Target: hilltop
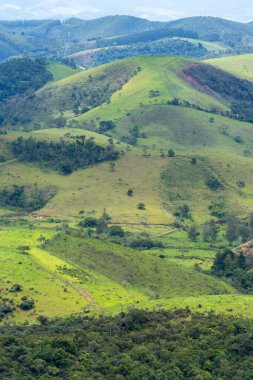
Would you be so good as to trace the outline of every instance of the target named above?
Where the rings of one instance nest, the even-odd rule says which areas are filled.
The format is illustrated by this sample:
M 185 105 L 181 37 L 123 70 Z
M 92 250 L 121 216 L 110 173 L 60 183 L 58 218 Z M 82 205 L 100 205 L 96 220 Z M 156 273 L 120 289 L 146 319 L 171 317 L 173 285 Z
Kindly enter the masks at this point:
M 72 175 L 70 184 L 56 172 L 43 173 L 44 167 L 39 168 L 29 163 L 30 173 L 26 175 L 26 162 L 10 164 L 9 169 L 13 176 L 3 177 L 10 185 L 14 183 L 33 183 L 29 180 L 31 173 L 40 172 L 38 182 L 41 187 L 43 183 L 50 189 L 58 189 L 55 196 L 43 207 L 43 214 L 50 216 L 75 215 L 84 207 L 98 215 L 107 207 L 115 222 L 152 223 L 171 223 L 176 209 L 186 202 L 190 207 L 193 217 L 202 222 L 210 215 L 209 207 L 217 203 L 226 210 L 244 215 L 252 203 L 250 170 L 253 147 L 251 136 L 251 107 L 253 88 L 251 82 L 241 80 L 205 64 L 176 57 L 155 57 L 124 60 L 77 73 L 71 71 L 66 78 L 49 82 L 31 95 L 11 98 L 2 108 L 4 120 L 2 129 L 17 130 L 21 128 L 28 130 L 46 128 L 46 131 L 26 132 L 26 136 L 56 141 L 62 139 L 71 142 L 75 136 L 94 137 L 99 143 L 106 144 L 113 138 L 115 148 L 122 152 L 113 169 L 106 162 Z M 234 90 L 238 86 L 245 91 L 248 108 L 240 108 L 242 95 Z M 3 144 L 20 136 L 22 131 L 1 136 Z M 172 159 L 166 158 L 169 149 L 175 150 L 177 156 Z M 146 209 L 143 213 L 136 209 L 138 202 L 146 204 Z M 126 197 L 129 187 L 134 189 L 136 197 Z M 97 185 L 104 189 L 100 195 L 91 190 Z M 186 199 L 184 194 L 187 188 L 192 188 Z M 217 188 L 212 189 L 211 182 L 217 183 Z M 199 163 L 192 166 L 193 157 Z M 14 158 L 8 153 L 5 160 Z M 25 176 L 18 179 L 18 171 Z M 149 165 L 149 177 L 145 176 Z M 200 202 L 194 202 L 197 195 Z
M 247 24 L 211 17 L 192 17 L 169 22 L 156 22 L 130 16 L 109 16 L 92 20 L 84 20 L 76 18 L 72 18 L 62 22 L 58 20 L 4 21 L 0 21 L 0 59 L 5 59 L 9 57 L 27 53 L 35 57 L 43 55 L 52 58 L 62 58 L 76 53 L 98 49 L 103 49 L 96 52 L 95 56 L 84 63 L 88 67 L 101 64 L 122 58 L 144 55 L 161 54 L 175 54 L 195 58 L 206 58 L 223 54 L 227 52 L 246 52 L 251 51 L 252 47 L 253 32 L 252 23 Z

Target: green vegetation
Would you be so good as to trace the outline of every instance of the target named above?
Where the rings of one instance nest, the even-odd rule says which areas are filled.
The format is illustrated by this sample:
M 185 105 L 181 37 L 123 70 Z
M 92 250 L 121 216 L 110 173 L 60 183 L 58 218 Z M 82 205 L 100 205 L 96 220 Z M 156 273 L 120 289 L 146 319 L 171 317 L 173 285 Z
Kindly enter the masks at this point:
M 51 378 L 61 378 L 124 379 L 148 379 L 169 377 L 178 379 L 193 378 L 213 378 L 250 379 L 252 372 L 252 340 L 251 335 L 252 325 L 249 321 L 212 314 L 192 314 L 188 308 L 174 311 L 151 312 L 134 310 L 126 314 L 122 313 L 114 318 L 102 317 L 95 319 L 85 316 L 64 320 L 55 320 L 51 322 L 41 316 L 39 320 L 42 325 L 31 327 L 7 327 L 1 330 L 1 374 L 6 378 L 22 377 L 29 379 L 46 377 Z
M 32 138 L 25 140 L 21 137 L 11 143 L 12 151 L 15 157 L 24 162 L 30 162 L 41 163 L 48 166 L 48 165 L 66 175 L 70 174 L 79 168 L 84 168 L 97 163 L 109 160 L 116 160 L 120 154 L 115 150 L 113 145 L 109 145 L 105 148 L 95 144 L 92 139 L 86 140 L 85 136 L 75 142 L 76 143 L 67 143 L 63 141 L 57 143 L 42 141 L 37 141 Z
M 253 54 L 240 54 L 242 55 L 234 56 L 230 56 L 219 58 L 207 60 L 208 63 L 220 69 L 228 72 L 239 77 L 244 78 L 248 80 L 253 80 L 253 73 L 252 66 L 253 58 Z
M 56 82 L 66 78 L 72 75 L 76 74 L 81 70 L 74 68 L 70 67 L 64 64 L 57 62 L 50 62 L 47 67 L 47 70 L 52 74 L 53 78 L 54 81 Z
M 197 82 L 201 86 L 209 87 L 209 89 L 222 96 L 226 99 L 231 102 L 231 111 L 233 115 L 238 115 L 239 119 L 252 122 L 253 121 L 253 117 L 251 114 L 253 95 L 253 86 L 251 82 L 243 79 L 239 79 L 229 74 L 215 68 L 209 65 L 195 64 L 184 70 L 184 73 L 189 77 Z
M 111 17 L 94 20 L 0 22 L 13 39 L 29 41 L 30 46 L 19 48 L 32 51 L 33 58 L 46 53 L 50 63 L 39 59 L 21 58 L 5 62 L 1 73 L 0 184 L 0 377 L 14 379 L 173 379 L 248 379 L 252 378 L 253 254 L 253 162 L 252 115 L 253 87 L 249 68 L 243 69 L 246 57 L 231 60 L 231 67 L 227 68 L 227 59 L 206 64 L 173 56 L 141 57 L 123 60 L 87 70 L 78 69 L 66 56 L 84 49 L 88 66 L 117 58 L 117 54 L 165 54 L 171 49 L 185 55 L 206 54 L 209 48 L 246 49 L 252 38 L 251 26 L 206 18 L 188 19 L 165 24 L 125 17 Z M 224 71 L 213 66 L 218 62 L 224 66 Z M 215 30 L 223 30 L 218 40 Z M 56 52 L 58 61 L 52 61 Z
M 120 45 L 93 49 L 76 53 L 70 56 L 74 61 L 77 64 L 88 68 L 104 64 L 118 60 L 128 58 L 144 56 L 156 56 L 177 55 L 188 58 L 204 58 L 208 56 L 208 50 L 201 44 L 196 44 L 184 39 L 163 38 L 163 39 L 150 42 L 141 42 L 128 45 Z M 108 39 L 109 43 L 113 42 L 113 39 Z M 98 44 L 100 46 L 99 41 Z
M 1 64 L 0 67 L 0 81 L 1 85 L 0 98 L 0 102 L 3 102 L 7 99 L 13 96 L 27 93 L 30 95 L 40 88 L 46 83 L 52 79 L 52 75 L 50 73 L 47 69 L 45 61 L 41 60 L 33 60 L 26 58 L 21 59 L 13 59 Z
M 248 293 L 252 294 L 253 290 L 253 266 L 252 257 L 247 257 L 242 253 L 236 255 L 232 250 L 226 249 L 225 251 L 219 252 L 216 256 L 213 267 L 211 269 L 212 273 L 218 277 L 222 277 L 227 279 L 232 285 L 239 289 Z
M 1 207 L 5 207 L 9 208 L 20 209 L 26 211 L 33 211 L 38 210 L 44 207 L 50 199 L 54 197 L 55 193 L 53 189 L 47 188 L 39 188 L 35 185 L 32 187 L 26 186 L 28 187 L 22 186 L 14 185 L 10 188 L 3 188 L 0 192 L 0 203 Z
M 118 90 L 136 74 L 136 68 L 134 62 L 129 62 L 129 64 L 115 63 L 114 65 L 105 67 L 88 72 L 81 72 L 56 82 L 49 84 L 35 93 L 31 96 L 23 96 L 11 97 L 6 104 L 1 107 L 1 115 L 3 124 L 10 126 L 14 129 L 17 129 L 19 125 L 23 125 L 32 124 L 32 129 L 41 129 L 42 126 L 47 127 L 63 127 L 65 120 L 62 113 L 72 116 L 87 113 L 89 110 L 109 101 L 112 94 Z

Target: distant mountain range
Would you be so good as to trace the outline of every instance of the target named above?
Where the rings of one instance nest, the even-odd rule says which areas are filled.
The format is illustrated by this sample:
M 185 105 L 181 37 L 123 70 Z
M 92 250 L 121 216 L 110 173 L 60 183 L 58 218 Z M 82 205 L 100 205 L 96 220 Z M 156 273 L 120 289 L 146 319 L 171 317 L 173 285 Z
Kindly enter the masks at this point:
M 253 50 L 253 23 L 246 24 L 213 17 L 192 17 L 169 22 L 156 22 L 142 19 L 130 16 L 109 16 L 88 21 L 83 19 L 72 18 L 62 22 L 58 20 L 0 21 L 0 60 L 13 56 L 25 53 L 30 53 L 36 56 L 41 55 L 62 57 L 85 50 L 106 47 L 112 47 L 126 45 L 140 44 L 162 39 L 176 37 L 223 43 L 228 49 L 232 49 L 237 52 Z

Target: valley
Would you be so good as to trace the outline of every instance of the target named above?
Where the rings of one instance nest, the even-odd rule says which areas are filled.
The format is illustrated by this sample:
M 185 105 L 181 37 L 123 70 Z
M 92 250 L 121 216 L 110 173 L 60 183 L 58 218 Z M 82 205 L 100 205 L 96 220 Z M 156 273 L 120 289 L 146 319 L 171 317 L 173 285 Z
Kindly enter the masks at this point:
M 208 17 L 191 18 L 163 23 L 122 16 L 85 21 L 73 18 L 63 22 L 57 20 L 0 22 L 0 112 L 0 375 L 5 379 L 143 379 L 250 379 L 252 374 L 253 266 L 252 250 L 253 232 L 253 82 L 252 23 L 246 24 Z

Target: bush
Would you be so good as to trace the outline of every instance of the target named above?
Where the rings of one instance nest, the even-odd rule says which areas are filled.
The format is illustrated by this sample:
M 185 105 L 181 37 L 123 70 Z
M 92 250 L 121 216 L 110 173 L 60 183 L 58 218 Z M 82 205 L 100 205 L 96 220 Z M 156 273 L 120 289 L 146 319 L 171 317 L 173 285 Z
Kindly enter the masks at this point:
M 168 152 L 168 157 L 175 157 L 175 153 L 173 149 L 169 149 Z
M 213 178 L 211 178 L 206 181 L 206 183 L 207 187 L 212 191 L 216 191 L 222 187 L 221 183 L 217 180 L 219 179 Z
M 144 250 L 148 249 L 147 250 L 154 248 L 164 248 L 163 243 L 161 243 L 161 242 L 149 239 L 136 239 L 130 243 L 130 247 L 134 249 Z
M 22 310 L 26 311 L 30 310 L 34 308 L 35 304 L 34 300 L 29 300 L 25 297 L 22 297 L 22 301 L 19 305 L 19 306 Z
M 80 221 L 79 225 L 82 227 L 89 228 L 96 228 L 98 223 L 97 219 L 96 218 L 88 217 L 86 218 L 81 221 Z
M 174 213 L 174 216 L 182 219 L 186 219 L 190 218 L 190 210 L 189 206 L 185 204 L 186 205 L 179 206 Z
M 111 228 L 110 226 L 108 230 L 111 237 L 112 236 L 118 236 L 122 238 L 123 236 L 124 238 L 125 233 L 123 229 L 119 226 L 111 226 Z
M 137 209 L 141 210 L 145 210 L 146 208 L 144 203 L 141 202 L 137 204 Z

